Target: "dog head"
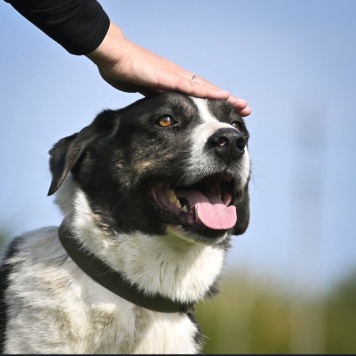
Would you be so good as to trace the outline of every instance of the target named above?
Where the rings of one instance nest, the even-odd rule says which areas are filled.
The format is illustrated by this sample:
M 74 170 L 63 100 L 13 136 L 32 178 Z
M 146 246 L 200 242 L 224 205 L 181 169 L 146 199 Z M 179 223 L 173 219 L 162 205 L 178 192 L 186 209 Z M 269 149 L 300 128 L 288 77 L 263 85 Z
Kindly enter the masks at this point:
M 249 201 L 248 186 L 250 174 L 250 162 L 248 150 L 248 132 L 243 120 L 226 101 L 198 99 L 175 93 L 166 93 L 143 99 L 127 107 L 116 111 L 107 110 L 98 115 L 91 124 L 78 133 L 62 139 L 51 149 L 50 167 L 52 174 L 52 181 L 48 195 L 54 194 L 70 172 L 76 184 L 85 194 L 92 211 L 100 216 L 100 221 L 117 233 L 138 231 L 150 235 L 163 235 L 171 231 L 181 238 L 198 243 L 211 244 L 220 243 L 232 234 L 239 235 L 245 231 L 249 222 Z

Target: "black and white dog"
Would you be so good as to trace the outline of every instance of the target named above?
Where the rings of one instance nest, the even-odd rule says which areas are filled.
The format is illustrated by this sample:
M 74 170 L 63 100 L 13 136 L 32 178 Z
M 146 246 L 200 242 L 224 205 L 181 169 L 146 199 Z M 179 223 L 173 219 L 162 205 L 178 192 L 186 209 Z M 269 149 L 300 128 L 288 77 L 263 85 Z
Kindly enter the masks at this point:
M 249 222 L 249 193 L 250 161 L 247 146 L 248 132 L 242 119 L 227 102 L 192 98 L 178 93 L 166 93 L 143 99 L 121 110 L 103 112 L 88 126 L 78 133 L 60 140 L 50 151 L 50 167 L 53 179 L 48 194 L 56 193 L 56 201 L 65 216 L 60 227 L 49 227 L 25 234 L 15 239 L 8 249 L 1 270 L 0 302 L 1 306 L 0 340 L 3 353 L 197 353 L 201 346 L 201 337 L 193 315 L 193 307 L 196 302 L 214 293 L 231 235 L 239 235 L 245 231 Z

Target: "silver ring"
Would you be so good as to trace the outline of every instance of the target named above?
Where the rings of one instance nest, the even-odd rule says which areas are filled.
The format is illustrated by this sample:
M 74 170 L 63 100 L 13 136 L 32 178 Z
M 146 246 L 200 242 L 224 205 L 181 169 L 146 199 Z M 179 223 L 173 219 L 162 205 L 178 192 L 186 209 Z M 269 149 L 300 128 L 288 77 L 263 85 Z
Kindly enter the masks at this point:
M 191 81 L 195 81 L 196 79 L 196 75 L 193 75 L 191 79 Z

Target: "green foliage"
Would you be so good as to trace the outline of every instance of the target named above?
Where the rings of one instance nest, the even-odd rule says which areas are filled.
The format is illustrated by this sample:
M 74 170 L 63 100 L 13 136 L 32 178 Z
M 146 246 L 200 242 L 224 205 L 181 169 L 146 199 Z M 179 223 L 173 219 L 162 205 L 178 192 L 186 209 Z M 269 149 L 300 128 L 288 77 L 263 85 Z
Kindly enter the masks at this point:
M 208 354 L 223 353 L 258 353 L 262 354 L 281 353 L 356 353 L 356 273 L 349 278 L 325 297 L 321 295 L 310 299 L 301 293 L 285 293 L 282 287 L 267 277 L 258 279 L 249 277 L 243 277 L 240 272 L 224 278 L 221 288 L 221 293 L 213 299 L 197 306 L 197 318 L 202 332 L 205 336 L 205 346 L 203 352 Z
M 198 306 L 197 311 L 197 318 L 200 324 L 203 334 L 207 336 L 204 353 L 285 353 L 290 352 L 288 342 L 289 325 L 286 316 L 288 312 L 288 301 L 281 296 L 272 289 L 267 289 L 264 284 L 254 283 L 247 278 L 231 275 L 224 279 L 221 288 L 221 293 L 216 298 Z
M 333 291 L 327 299 L 327 306 L 325 312 L 325 316 L 327 321 L 325 331 L 326 350 L 331 353 L 356 353 L 356 282 L 356 272 L 354 272 L 345 280 L 340 283 Z

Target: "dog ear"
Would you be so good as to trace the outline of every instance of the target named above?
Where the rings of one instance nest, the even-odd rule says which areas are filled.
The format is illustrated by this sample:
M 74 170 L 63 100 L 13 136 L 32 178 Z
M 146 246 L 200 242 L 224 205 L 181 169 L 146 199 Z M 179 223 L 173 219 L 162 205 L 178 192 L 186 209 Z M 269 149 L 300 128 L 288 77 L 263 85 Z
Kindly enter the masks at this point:
M 54 194 L 59 188 L 68 174 L 77 162 L 85 149 L 94 139 L 89 126 L 88 126 L 79 133 L 63 138 L 57 142 L 49 152 L 50 156 L 50 170 L 52 174 L 52 181 L 48 192 L 48 196 Z
M 246 184 L 241 198 L 237 204 L 236 206 L 237 216 L 237 223 L 234 228 L 232 234 L 235 235 L 239 235 L 243 234 L 246 230 L 249 224 L 250 216 L 250 206 L 249 195 L 248 184 Z
M 80 131 L 80 132 L 64 138 L 58 141 L 49 152 L 50 156 L 50 170 L 52 174 L 52 181 L 48 192 L 48 196 L 54 194 L 60 187 L 68 174 L 78 161 L 87 147 L 100 136 L 118 126 L 117 123 L 118 116 L 113 114 L 116 112 L 110 110 L 106 110 L 97 116 L 93 123 Z

